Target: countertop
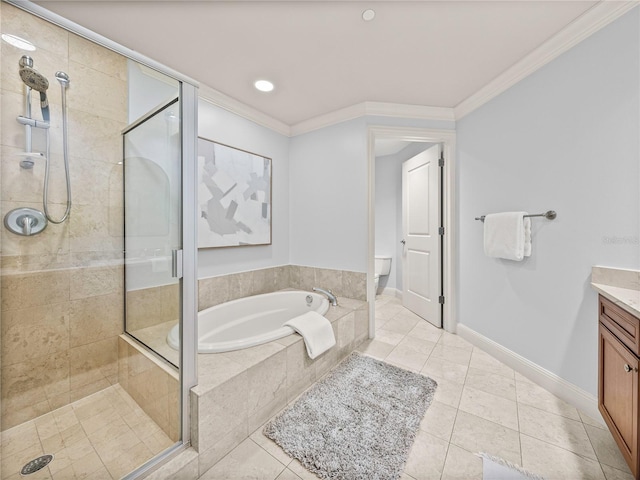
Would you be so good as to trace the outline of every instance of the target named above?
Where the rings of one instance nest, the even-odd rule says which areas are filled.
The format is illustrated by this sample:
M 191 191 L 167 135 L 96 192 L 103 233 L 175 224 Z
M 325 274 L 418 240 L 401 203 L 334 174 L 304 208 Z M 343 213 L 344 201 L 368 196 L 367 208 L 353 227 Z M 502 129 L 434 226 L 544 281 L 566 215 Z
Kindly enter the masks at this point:
M 592 269 L 592 279 L 591 286 L 599 293 L 626 311 L 637 317 L 640 317 L 640 271 L 636 270 L 623 269 L 594 266 Z

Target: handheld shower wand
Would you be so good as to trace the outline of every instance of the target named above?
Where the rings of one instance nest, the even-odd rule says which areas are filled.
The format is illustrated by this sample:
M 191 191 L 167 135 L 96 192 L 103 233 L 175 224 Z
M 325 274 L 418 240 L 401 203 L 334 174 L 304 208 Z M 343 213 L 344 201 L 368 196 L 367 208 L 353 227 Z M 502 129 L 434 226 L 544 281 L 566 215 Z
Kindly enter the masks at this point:
M 33 59 L 25 54 L 19 61 L 19 74 L 23 82 L 28 86 L 40 93 L 40 103 L 44 122 L 49 122 L 50 120 L 49 104 L 46 92 L 49 86 L 47 78 L 42 75 L 33 68 Z
M 68 127 L 66 97 L 66 91 L 70 82 L 69 76 L 65 72 L 57 71 L 55 77 L 61 85 L 62 111 L 63 143 L 63 156 L 65 172 L 66 187 L 67 199 L 65 213 L 59 220 L 54 219 L 49 212 L 48 207 L 48 195 L 50 171 L 50 147 L 49 136 L 47 136 L 47 157 L 45 165 L 45 174 L 43 194 L 43 204 L 45 217 L 52 223 L 57 224 L 63 223 L 68 217 L 70 213 L 72 203 L 69 164 L 68 145 Z

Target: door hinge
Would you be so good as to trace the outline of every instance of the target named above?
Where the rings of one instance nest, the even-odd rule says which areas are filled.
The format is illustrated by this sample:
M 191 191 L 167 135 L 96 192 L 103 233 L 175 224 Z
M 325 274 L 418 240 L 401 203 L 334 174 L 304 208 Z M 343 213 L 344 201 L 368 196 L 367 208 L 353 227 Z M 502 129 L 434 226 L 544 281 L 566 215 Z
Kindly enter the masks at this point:
M 444 157 L 442 152 L 441 155 L 438 161 L 439 168 L 440 167 L 444 167 Z
M 441 227 L 443 226 L 439 227 L 438 231 L 441 236 L 445 234 L 445 227 Z
M 445 298 L 442 294 L 440 297 L 439 295 L 439 304 L 444 304 L 445 302 Z

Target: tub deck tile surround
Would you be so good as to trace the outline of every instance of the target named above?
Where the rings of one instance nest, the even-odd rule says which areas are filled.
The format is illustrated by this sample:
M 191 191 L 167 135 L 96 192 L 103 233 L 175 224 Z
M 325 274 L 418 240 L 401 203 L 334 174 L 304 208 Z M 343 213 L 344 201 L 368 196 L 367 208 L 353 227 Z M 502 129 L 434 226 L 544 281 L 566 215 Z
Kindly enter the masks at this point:
M 199 311 L 207 308 L 240 298 L 291 288 L 310 291 L 314 286 L 332 290 L 337 296 L 362 301 L 366 299 L 366 273 L 308 267 L 295 265 L 280 266 L 207 278 L 203 278 L 198 281 L 198 299 Z
M 325 374 L 365 340 L 368 335 L 368 311 L 366 302 L 354 299 L 339 297 L 339 307 L 331 307 L 325 316 L 331 321 L 336 339 L 336 346 L 313 361 L 308 357 L 302 337 L 295 333 L 287 337 L 266 344 L 231 352 L 198 355 L 199 384 L 191 390 L 192 418 L 192 443 L 199 456 L 199 467 L 201 472 L 206 471 L 269 419 Z

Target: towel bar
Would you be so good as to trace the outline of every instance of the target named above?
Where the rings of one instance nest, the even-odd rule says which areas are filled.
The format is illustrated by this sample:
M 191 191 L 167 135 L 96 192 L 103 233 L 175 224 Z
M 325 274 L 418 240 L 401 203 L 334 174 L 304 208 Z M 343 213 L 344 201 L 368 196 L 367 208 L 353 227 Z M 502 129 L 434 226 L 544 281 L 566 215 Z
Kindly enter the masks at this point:
M 544 213 L 524 215 L 524 217 L 544 217 L 550 220 L 552 220 L 556 218 L 557 217 L 557 213 L 553 210 L 549 210 Z M 485 216 L 486 215 L 483 215 L 479 217 L 475 217 L 475 220 L 479 220 L 483 222 L 484 222 Z

